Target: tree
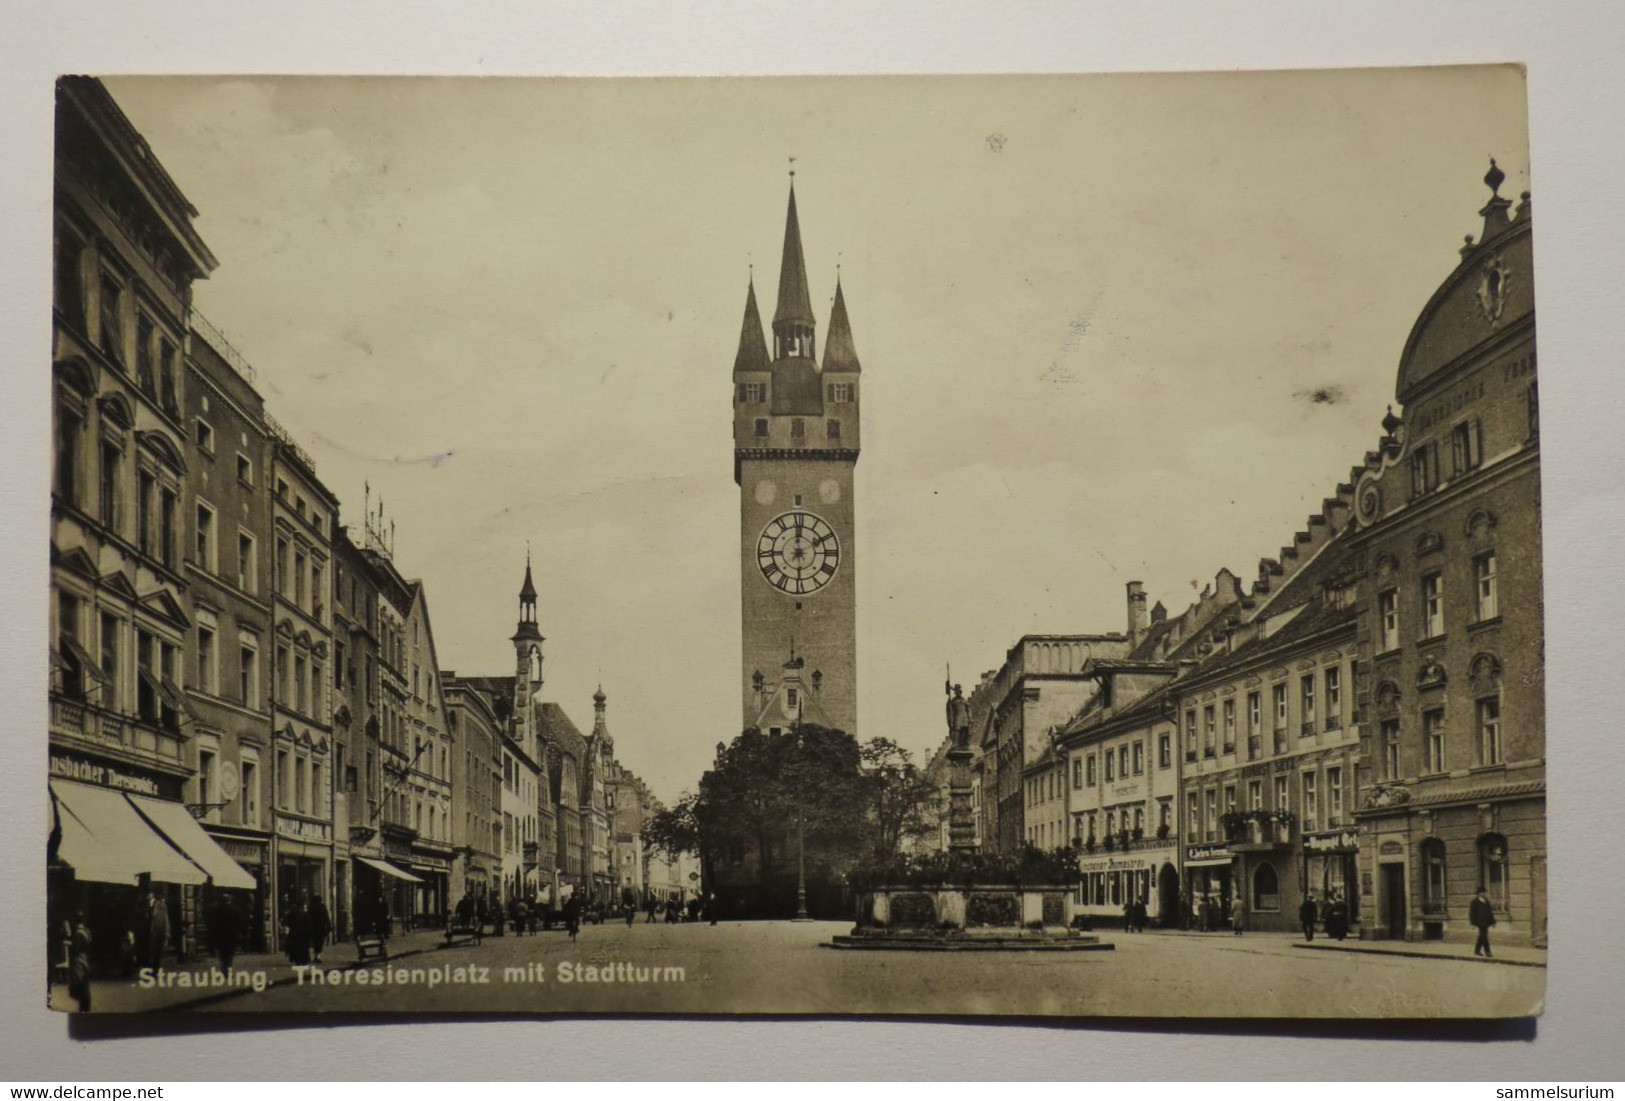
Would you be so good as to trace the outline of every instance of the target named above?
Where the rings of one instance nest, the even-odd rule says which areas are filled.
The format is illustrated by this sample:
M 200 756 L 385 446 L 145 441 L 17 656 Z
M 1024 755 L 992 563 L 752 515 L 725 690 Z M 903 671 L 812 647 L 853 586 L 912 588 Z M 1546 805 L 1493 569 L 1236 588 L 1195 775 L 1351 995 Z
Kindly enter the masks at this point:
M 698 854 L 700 850 L 700 835 L 695 809 L 700 797 L 692 792 L 684 792 L 673 807 L 660 807 L 651 814 L 644 826 L 643 834 L 648 846 L 665 854 L 672 859 L 687 854 Z
M 938 800 L 939 792 L 935 781 L 915 766 L 909 752 L 887 737 L 875 737 L 864 744 L 860 751 L 867 782 L 872 830 L 871 852 L 878 855 L 892 855 L 901 851 L 904 842 L 918 838 L 932 832 L 931 812 Z

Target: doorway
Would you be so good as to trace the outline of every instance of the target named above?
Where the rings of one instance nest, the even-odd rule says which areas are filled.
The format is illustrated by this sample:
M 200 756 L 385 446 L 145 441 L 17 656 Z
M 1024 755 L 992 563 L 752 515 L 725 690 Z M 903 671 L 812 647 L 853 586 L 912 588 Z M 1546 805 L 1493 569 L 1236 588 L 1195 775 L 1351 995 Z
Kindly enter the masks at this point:
M 1158 912 L 1159 924 L 1166 928 L 1178 925 L 1179 909 L 1179 880 L 1178 873 L 1171 864 L 1164 862 L 1158 876 Z
M 1381 865 L 1384 922 L 1385 934 L 1389 939 L 1404 939 L 1407 925 L 1405 889 L 1405 866 L 1399 862 Z

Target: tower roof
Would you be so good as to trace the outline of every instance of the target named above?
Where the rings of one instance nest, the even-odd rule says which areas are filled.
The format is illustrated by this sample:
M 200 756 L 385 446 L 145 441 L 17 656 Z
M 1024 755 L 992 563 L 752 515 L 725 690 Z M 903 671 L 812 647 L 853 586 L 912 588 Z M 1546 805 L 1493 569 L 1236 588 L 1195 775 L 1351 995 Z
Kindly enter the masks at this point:
M 752 279 L 748 290 L 738 350 L 733 371 L 764 371 L 769 369 L 770 361 L 762 324 L 759 313 Z
M 811 326 L 815 324 L 809 293 L 794 191 L 792 182 L 789 199 L 777 305 L 773 323 L 775 328 L 784 323 L 797 322 Z
M 827 335 L 825 341 L 823 371 L 840 371 L 859 372 L 860 368 L 852 335 L 843 293 L 838 277 L 836 291 Z
M 533 582 L 530 560 L 527 553 L 527 560 L 524 580 L 519 596 L 522 601 L 534 601 L 538 593 Z

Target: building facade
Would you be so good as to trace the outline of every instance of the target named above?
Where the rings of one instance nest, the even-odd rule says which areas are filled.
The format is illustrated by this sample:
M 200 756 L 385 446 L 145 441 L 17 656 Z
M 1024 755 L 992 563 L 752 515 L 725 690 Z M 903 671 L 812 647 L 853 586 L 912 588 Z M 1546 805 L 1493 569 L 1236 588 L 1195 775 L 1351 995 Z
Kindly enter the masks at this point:
M 231 904 L 238 909 L 244 945 L 263 949 L 270 941 L 273 893 L 270 818 L 272 728 L 266 688 L 271 629 L 268 548 L 271 544 L 270 497 L 266 482 L 271 452 L 262 399 L 253 386 L 252 368 L 212 325 L 194 311 L 189 319 L 182 401 L 189 440 L 183 513 L 187 524 L 186 567 L 193 631 L 189 648 L 186 693 L 196 724 L 188 748 L 194 773 L 187 800 L 209 835 L 239 863 L 252 881 Z M 205 930 L 218 900 L 209 898 L 200 909 Z
M 455 896 L 488 897 L 494 888 L 500 888 L 504 875 L 501 845 L 501 824 L 503 785 L 503 751 L 501 745 L 501 724 L 489 699 L 480 690 L 456 677 L 453 671 L 441 672 L 448 740 L 452 746 L 452 839 L 456 855 L 452 888 Z
M 186 377 L 182 357 L 193 280 L 207 277 L 216 262 L 191 224 L 196 213 L 98 80 L 66 77 L 57 84 L 52 352 L 53 469 L 51 482 L 49 747 L 53 824 L 48 847 L 48 906 L 52 931 L 82 910 L 93 934 L 99 969 L 121 967 L 120 947 L 150 893 L 170 917 L 168 943 L 150 946 L 149 958 L 191 954 L 197 947 L 199 898 L 206 875 L 195 861 L 176 859 L 156 821 L 190 817 L 184 806 L 197 796 L 191 703 L 185 690 L 194 626 L 190 608 L 184 519 L 189 431 L 184 421 Z M 123 841 L 121 858 L 97 839 L 96 830 Z
M 822 363 L 818 362 L 815 330 L 793 187 L 788 210 L 770 356 L 752 286 L 748 290 L 740 341 L 733 369 L 735 478 L 740 490 L 742 615 L 742 710 L 744 727 L 787 729 L 802 719 L 856 735 L 856 560 L 853 479 L 859 452 L 859 365 L 841 286 L 837 283 Z
M 331 718 L 331 534 L 338 502 L 318 478 L 313 460 L 276 421 L 266 416 L 271 442 L 272 593 L 272 769 L 276 911 L 279 927 L 294 908 L 319 898 L 332 915 L 349 892 L 348 883 L 335 883 L 334 757 Z
M 1366 935 L 1408 939 L 1469 937 L 1468 905 L 1481 884 L 1497 912 L 1499 936 L 1544 944 L 1546 932 L 1545 765 L 1539 448 L 1530 198 L 1514 204 L 1497 193 L 1503 177 L 1492 161 L 1481 237 L 1461 248 L 1459 261 L 1418 317 L 1401 355 L 1395 396 L 1404 416 L 1389 414 L 1382 445 L 1356 473 L 1357 547 L 1366 570 L 1357 628 L 1364 655 L 1358 694 L 1365 722 L 1370 783 L 1361 804 L 1361 893 L 1371 901 Z

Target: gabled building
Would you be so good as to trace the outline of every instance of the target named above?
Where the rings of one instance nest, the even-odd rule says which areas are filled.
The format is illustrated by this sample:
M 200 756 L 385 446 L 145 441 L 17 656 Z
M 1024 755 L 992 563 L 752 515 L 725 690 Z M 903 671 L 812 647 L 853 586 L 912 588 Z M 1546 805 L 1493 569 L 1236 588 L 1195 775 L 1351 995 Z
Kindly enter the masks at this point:
M 1400 358 L 1395 396 L 1403 415 L 1389 414 L 1382 444 L 1355 473 L 1356 530 L 1351 542 L 1365 569 L 1356 627 L 1363 658 L 1357 693 L 1365 722 L 1370 782 L 1360 803 L 1362 892 L 1371 903 L 1366 935 L 1410 939 L 1470 937 L 1469 902 L 1481 884 L 1495 909 L 1500 937 L 1544 944 L 1546 932 L 1545 752 L 1539 436 L 1530 196 L 1517 203 L 1498 194 L 1504 177 L 1492 160 L 1480 239 L 1468 238 L 1455 266 L 1418 316 Z

